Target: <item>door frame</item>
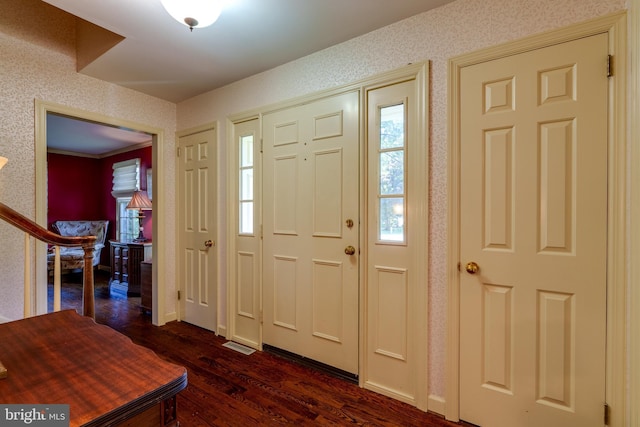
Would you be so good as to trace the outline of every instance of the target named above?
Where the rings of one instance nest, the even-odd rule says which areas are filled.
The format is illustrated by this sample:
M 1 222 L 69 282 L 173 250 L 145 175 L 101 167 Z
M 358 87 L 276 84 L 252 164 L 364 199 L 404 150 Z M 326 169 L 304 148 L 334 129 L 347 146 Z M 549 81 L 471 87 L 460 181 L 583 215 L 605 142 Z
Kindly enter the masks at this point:
M 460 137 L 459 90 L 461 70 L 465 67 L 593 35 L 605 33 L 609 34 L 609 54 L 614 56 L 615 69 L 609 83 L 608 125 L 609 129 L 608 150 L 608 179 L 607 284 L 606 401 L 612 413 L 610 425 L 623 427 L 625 423 L 627 361 L 626 344 L 627 325 L 626 318 L 627 262 L 626 239 L 628 229 L 626 216 L 627 196 L 627 137 L 626 133 L 627 85 L 626 12 L 620 12 L 560 29 L 547 32 L 449 59 L 448 105 L 449 167 L 448 269 L 447 274 L 448 293 L 446 391 L 445 415 L 448 420 L 459 421 L 460 329 L 460 308 L 459 269 L 460 256 Z M 603 71 L 607 63 L 603 57 Z
M 48 113 L 59 114 L 118 127 L 123 127 L 147 133 L 152 136 L 152 158 L 153 166 L 152 170 L 154 211 L 154 218 L 152 232 L 153 249 L 152 254 L 153 265 L 152 272 L 152 323 L 159 326 L 166 324 L 165 295 L 166 290 L 165 275 L 166 256 L 162 250 L 165 239 L 164 228 L 155 226 L 164 222 L 165 212 L 164 191 L 164 182 L 161 178 L 165 169 L 163 150 L 157 149 L 164 145 L 164 133 L 162 129 L 127 120 L 36 99 L 35 104 L 35 159 L 36 165 L 35 178 L 35 222 L 47 228 L 47 194 L 47 132 L 46 121 Z M 47 250 L 46 243 L 36 242 L 35 253 L 35 264 L 36 284 L 44 284 L 35 288 L 36 313 L 47 313 L 47 272 L 46 268 Z
M 416 323 L 416 364 L 417 390 L 414 403 L 417 408 L 426 411 L 429 402 L 428 381 L 428 279 L 428 242 L 429 218 L 428 214 L 429 164 L 429 87 L 428 83 L 430 66 L 427 60 L 363 79 L 352 83 L 290 99 L 228 116 L 226 121 L 227 137 L 227 170 L 232 173 L 227 174 L 227 239 L 226 246 L 228 283 L 227 296 L 227 325 L 233 326 L 233 309 L 235 302 L 235 293 L 231 288 L 237 284 L 236 265 L 236 247 L 235 240 L 237 225 L 237 174 L 233 172 L 237 167 L 237 159 L 235 155 L 235 136 L 232 130 L 235 123 L 253 119 L 259 119 L 259 135 L 262 142 L 262 116 L 267 113 L 343 93 L 358 90 L 360 95 L 359 152 L 359 182 L 360 200 L 359 243 L 361 252 L 359 270 L 359 312 L 358 341 L 359 387 L 370 388 L 365 382 L 367 365 L 366 355 L 367 313 L 366 299 L 367 267 L 367 235 L 368 219 L 366 191 L 367 179 L 366 156 L 366 95 L 369 90 L 387 85 L 415 79 L 418 107 L 418 116 L 422 119 L 416 125 L 416 134 L 420 142 L 415 150 L 416 164 L 423 170 L 422 181 L 413 191 L 424 197 L 418 197 L 420 205 L 414 209 L 420 218 L 415 218 L 414 232 L 418 247 L 415 256 L 420 257 L 420 263 L 423 267 L 416 272 L 416 281 L 425 285 L 419 289 L 417 298 L 412 303 L 417 310 Z M 397 399 L 399 397 L 390 390 L 379 388 L 378 392 Z M 259 255 L 262 261 L 262 246 Z M 260 288 L 264 284 L 260 278 Z
M 630 266 L 629 298 L 629 372 L 640 372 L 640 266 L 636 261 L 640 255 L 640 184 L 640 143 L 640 123 L 636 120 L 630 120 L 629 126 L 630 166 L 630 239 L 629 268 Z M 629 84 L 630 90 L 629 117 L 638 117 L 640 113 L 640 56 L 630 57 L 630 67 Z M 640 0 L 631 0 L 629 12 L 629 52 L 640 52 Z M 638 402 L 640 398 L 640 374 L 630 377 L 629 392 L 629 402 Z M 628 425 L 640 425 L 640 405 L 630 405 Z

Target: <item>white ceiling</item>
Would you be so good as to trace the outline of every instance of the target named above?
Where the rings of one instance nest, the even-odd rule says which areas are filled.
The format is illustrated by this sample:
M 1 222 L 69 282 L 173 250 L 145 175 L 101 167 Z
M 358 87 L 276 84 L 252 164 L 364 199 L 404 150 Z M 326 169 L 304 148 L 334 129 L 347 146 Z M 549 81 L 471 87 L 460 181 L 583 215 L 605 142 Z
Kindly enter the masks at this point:
M 47 150 L 63 154 L 75 153 L 95 157 L 100 157 L 143 147 L 151 144 L 152 138 L 149 134 L 132 130 L 88 121 L 56 114 L 47 113 Z
M 453 1 L 449 0 L 233 0 L 226 6 L 217 22 L 211 26 L 190 31 L 167 14 L 159 0 L 42 0 L 56 7 L 125 37 L 124 40 L 83 69 L 81 73 L 176 103 L 304 56 Z

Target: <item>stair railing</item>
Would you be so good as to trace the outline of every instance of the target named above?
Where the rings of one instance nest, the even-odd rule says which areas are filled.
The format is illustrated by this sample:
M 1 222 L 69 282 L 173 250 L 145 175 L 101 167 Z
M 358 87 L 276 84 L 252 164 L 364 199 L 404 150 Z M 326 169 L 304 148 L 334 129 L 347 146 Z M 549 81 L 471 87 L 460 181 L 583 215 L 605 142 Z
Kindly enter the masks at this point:
M 93 261 L 93 251 L 96 241 L 96 236 L 62 236 L 46 229 L 11 208 L 0 202 L 0 218 L 25 232 L 25 247 L 24 313 L 24 317 L 31 317 L 31 297 L 30 256 L 30 236 L 53 246 L 54 254 L 54 311 L 60 311 L 60 296 L 61 292 L 60 273 L 60 254 L 59 247 L 79 246 L 83 248 L 84 254 L 83 279 L 83 315 L 88 317 L 95 318 L 94 288 Z

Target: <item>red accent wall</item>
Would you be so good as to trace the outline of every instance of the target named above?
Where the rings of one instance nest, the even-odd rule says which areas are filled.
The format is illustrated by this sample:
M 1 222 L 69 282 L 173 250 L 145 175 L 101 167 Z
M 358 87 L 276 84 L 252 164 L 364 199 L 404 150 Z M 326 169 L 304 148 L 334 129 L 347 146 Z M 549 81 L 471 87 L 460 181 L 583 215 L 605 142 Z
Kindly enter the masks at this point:
M 141 189 L 146 190 L 147 186 L 146 177 L 146 170 L 152 167 L 152 146 L 99 159 L 48 153 L 48 226 L 58 220 L 109 220 L 107 241 L 115 238 L 115 231 L 116 209 L 115 198 L 111 195 L 112 183 L 112 167 L 114 163 L 139 157 L 141 161 L 140 177 L 141 181 Z M 146 211 L 143 223 L 145 237 L 151 238 L 153 223 L 153 211 Z M 108 242 L 101 254 L 100 264 L 110 266 Z
M 48 153 L 48 223 L 49 227 L 55 220 L 93 220 L 106 219 L 103 207 L 103 197 L 101 193 L 101 185 L 97 186 L 100 175 L 95 173 L 102 167 L 101 160 Z

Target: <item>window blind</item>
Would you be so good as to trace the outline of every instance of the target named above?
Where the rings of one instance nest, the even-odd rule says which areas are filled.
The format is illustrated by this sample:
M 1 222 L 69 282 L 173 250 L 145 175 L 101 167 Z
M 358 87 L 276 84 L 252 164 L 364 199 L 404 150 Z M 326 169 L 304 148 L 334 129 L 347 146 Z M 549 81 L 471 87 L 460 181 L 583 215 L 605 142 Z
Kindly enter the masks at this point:
M 135 191 L 140 189 L 140 159 L 136 158 L 125 161 L 119 162 L 113 164 L 113 177 L 112 194 L 114 198 L 123 197 L 131 197 Z

